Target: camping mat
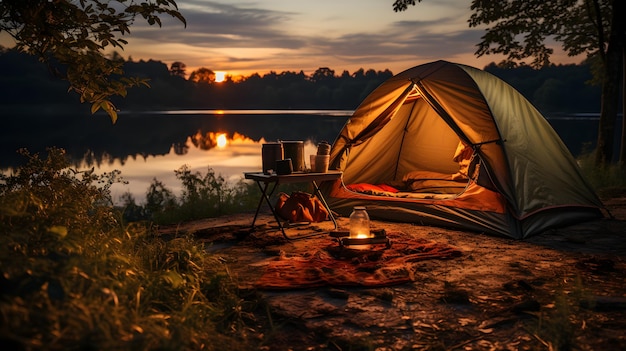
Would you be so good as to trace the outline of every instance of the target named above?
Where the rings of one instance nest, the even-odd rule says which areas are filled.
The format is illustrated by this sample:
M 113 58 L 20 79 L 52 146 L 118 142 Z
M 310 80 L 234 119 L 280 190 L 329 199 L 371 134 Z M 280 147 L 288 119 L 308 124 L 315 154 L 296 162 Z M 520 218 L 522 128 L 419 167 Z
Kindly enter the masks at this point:
M 269 263 L 260 279 L 254 284 L 258 289 L 289 289 L 308 288 L 326 286 L 346 286 L 381 287 L 401 284 L 413 281 L 413 262 L 434 259 L 448 259 L 461 256 L 461 251 L 448 245 L 417 238 L 412 238 L 406 234 L 398 232 L 387 233 L 392 244 L 389 249 L 382 245 L 374 245 L 369 249 L 354 249 L 350 247 L 342 247 L 336 242 L 330 245 L 326 242 L 320 247 L 312 247 L 307 253 L 290 257 L 282 256 Z

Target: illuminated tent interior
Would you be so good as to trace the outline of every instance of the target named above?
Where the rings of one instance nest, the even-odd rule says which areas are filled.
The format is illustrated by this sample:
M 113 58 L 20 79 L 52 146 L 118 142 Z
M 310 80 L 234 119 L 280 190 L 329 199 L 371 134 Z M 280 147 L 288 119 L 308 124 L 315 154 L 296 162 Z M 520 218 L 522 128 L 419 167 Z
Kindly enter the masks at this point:
M 581 174 L 573 156 L 540 112 L 517 91 L 499 78 L 479 69 L 444 61 L 438 61 L 411 68 L 389 79 L 372 92 L 359 106 L 338 135 L 331 149 L 331 168 L 343 171 L 343 178 L 336 182 L 323 184 L 324 195 L 333 210 L 347 217 L 355 206 L 366 206 L 370 218 L 451 227 L 521 239 L 552 228 L 603 217 L 603 204 Z

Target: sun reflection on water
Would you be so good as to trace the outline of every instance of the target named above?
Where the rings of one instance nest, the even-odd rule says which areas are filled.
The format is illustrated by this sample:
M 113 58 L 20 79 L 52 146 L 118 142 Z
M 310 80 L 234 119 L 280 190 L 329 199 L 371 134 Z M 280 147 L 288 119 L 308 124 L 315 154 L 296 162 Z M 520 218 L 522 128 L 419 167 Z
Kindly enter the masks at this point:
M 145 202 L 145 195 L 151 183 L 156 179 L 178 196 L 183 187 L 173 172 L 185 164 L 193 172 L 207 173 L 209 167 L 218 175 L 222 176 L 228 184 L 233 184 L 244 179 L 243 172 L 262 171 L 262 144 L 267 142 L 263 139 L 256 141 L 236 132 L 231 137 L 226 133 L 217 133 L 211 132 L 203 134 L 199 133 L 187 138 L 182 155 L 180 146 L 172 146 L 167 154 L 152 156 L 140 156 L 130 157 L 123 162 L 117 159 L 102 163 L 95 168 L 97 173 L 109 172 L 120 169 L 122 178 L 127 184 L 114 184 L 111 188 L 111 193 L 114 201 L 118 201 L 124 193 L 129 192 L 138 204 Z M 316 147 L 311 141 L 305 141 L 305 155 L 316 152 Z M 85 164 L 79 168 L 92 168 Z
M 228 142 L 227 135 L 224 133 L 222 133 L 217 136 L 216 143 L 218 148 L 225 148 Z

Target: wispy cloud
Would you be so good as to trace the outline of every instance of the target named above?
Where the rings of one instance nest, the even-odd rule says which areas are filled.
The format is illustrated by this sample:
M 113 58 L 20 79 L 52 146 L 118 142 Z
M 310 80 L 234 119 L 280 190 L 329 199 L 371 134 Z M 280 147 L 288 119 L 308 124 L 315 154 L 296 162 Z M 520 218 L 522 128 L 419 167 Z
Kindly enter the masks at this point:
M 434 3 L 421 3 L 403 14 L 394 13 L 390 2 L 364 2 L 360 0 L 321 0 L 317 2 L 265 0 L 222 0 L 179 0 L 179 7 L 187 22 L 187 28 L 175 19 L 163 18 L 163 28 L 139 24 L 131 29 L 132 35 L 126 53 L 140 58 L 170 61 L 182 61 L 191 69 L 206 67 L 213 69 L 246 72 L 259 72 L 293 70 L 312 70 L 322 66 L 332 67 L 338 71 L 360 68 L 391 69 L 394 73 L 420 63 L 440 59 L 478 61 L 473 55 L 483 30 L 467 27 L 469 12 L 465 4 L 458 5 L 458 1 L 441 1 Z M 489 56 L 482 61 L 497 59 Z
M 293 14 L 278 11 L 239 5 L 230 5 L 208 1 L 192 1 L 180 9 L 187 22 L 187 27 L 183 28 L 182 24 L 176 20 L 168 18 L 164 19 L 162 28 L 144 25 L 138 26 L 132 33 L 132 37 L 163 42 L 183 42 L 190 45 L 196 45 L 210 48 L 223 46 L 230 47 L 279 47 L 292 48 L 304 45 L 303 41 L 298 37 L 290 35 L 283 25 Z

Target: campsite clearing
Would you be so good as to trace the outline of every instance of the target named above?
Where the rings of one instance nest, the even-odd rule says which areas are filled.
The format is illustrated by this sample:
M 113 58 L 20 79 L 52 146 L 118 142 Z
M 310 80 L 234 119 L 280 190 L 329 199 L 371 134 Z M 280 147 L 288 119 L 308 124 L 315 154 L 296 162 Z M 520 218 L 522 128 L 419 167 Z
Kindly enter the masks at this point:
M 541 350 L 556 349 L 597 350 L 625 349 L 626 343 L 626 197 L 603 201 L 616 219 L 604 219 L 549 231 L 522 241 L 454 230 L 402 223 L 373 221 L 373 225 L 388 231 L 406 233 L 415 238 L 453 247 L 461 251 L 460 256 L 441 259 L 419 260 L 407 263 L 412 282 L 373 288 L 325 285 L 317 287 L 274 290 L 260 289 L 255 285 L 273 262 L 287 259 L 310 258 L 313 252 L 332 243 L 327 235 L 288 242 L 278 230 L 268 226 L 247 236 L 239 235 L 251 223 L 251 213 L 193 222 L 172 228 L 162 228 L 162 234 L 192 233 L 206 245 L 208 251 L 222 258 L 244 293 L 267 303 L 268 309 L 260 308 L 246 319 L 249 333 L 257 336 L 261 350 Z M 272 214 L 265 213 L 257 221 L 271 224 Z M 347 226 L 347 218 L 338 218 L 339 226 Z

